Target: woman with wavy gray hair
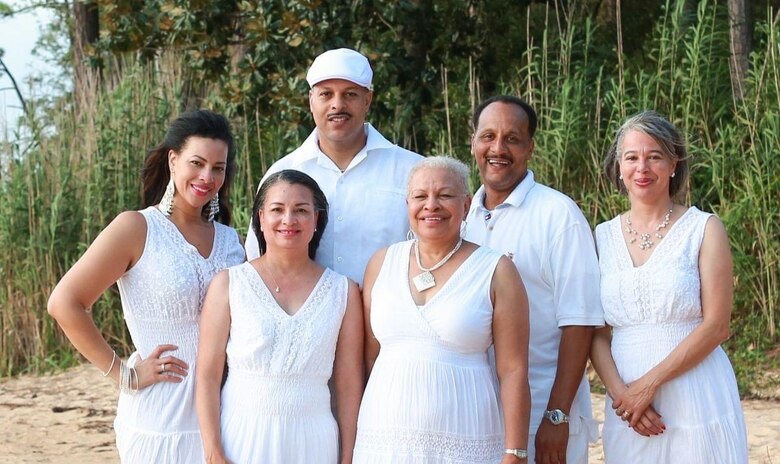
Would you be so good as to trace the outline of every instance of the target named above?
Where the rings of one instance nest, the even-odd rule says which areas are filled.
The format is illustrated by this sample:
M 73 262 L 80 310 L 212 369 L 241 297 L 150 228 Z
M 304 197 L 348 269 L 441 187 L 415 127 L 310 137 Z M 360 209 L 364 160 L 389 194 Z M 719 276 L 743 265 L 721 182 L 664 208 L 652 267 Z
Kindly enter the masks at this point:
M 728 338 L 733 291 L 731 255 L 724 225 L 715 216 L 674 202 L 688 178 L 688 159 L 683 138 L 673 124 L 656 112 L 646 111 L 629 118 L 620 128 L 605 161 L 606 175 L 617 188 L 629 197 L 630 210 L 595 228 L 601 274 L 601 299 L 608 326 L 596 330 L 591 349 L 591 360 L 606 387 L 614 414 L 608 406 L 603 433 L 604 452 L 607 463 L 634 463 L 741 464 L 747 462 L 746 432 L 733 369 L 720 344 Z

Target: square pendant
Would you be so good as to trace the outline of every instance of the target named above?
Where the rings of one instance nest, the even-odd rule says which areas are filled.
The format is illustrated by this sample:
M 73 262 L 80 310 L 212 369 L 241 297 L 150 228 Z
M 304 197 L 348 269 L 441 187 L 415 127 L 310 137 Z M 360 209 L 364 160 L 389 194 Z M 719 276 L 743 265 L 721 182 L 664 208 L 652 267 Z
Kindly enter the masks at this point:
M 420 274 L 413 278 L 413 282 L 418 292 L 422 292 L 436 285 L 434 277 L 431 272 L 426 271 Z

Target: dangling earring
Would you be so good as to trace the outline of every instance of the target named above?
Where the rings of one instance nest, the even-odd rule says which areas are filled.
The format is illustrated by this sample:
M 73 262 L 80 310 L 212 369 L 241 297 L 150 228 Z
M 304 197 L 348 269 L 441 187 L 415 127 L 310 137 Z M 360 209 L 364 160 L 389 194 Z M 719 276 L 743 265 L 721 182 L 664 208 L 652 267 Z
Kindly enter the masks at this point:
M 460 237 L 463 238 L 465 237 L 466 233 L 467 222 L 465 220 L 461 222 L 460 229 Z
M 209 206 L 209 210 L 208 221 L 211 222 L 213 221 L 215 216 L 218 214 L 220 209 L 219 204 L 219 198 L 218 193 L 211 199 Z
M 166 187 L 165 191 L 160 201 L 158 208 L 164 215 L 169 216 L 172 214 L 173 208 L 174 196 L 175 190 L 175 186 L 174 181 L 171 174 L 169 182 Z
M 416 240 L 416 235 L 411 228 L 409 230 L 406 235 L 406 237 L 407 241 L 414 240 Z

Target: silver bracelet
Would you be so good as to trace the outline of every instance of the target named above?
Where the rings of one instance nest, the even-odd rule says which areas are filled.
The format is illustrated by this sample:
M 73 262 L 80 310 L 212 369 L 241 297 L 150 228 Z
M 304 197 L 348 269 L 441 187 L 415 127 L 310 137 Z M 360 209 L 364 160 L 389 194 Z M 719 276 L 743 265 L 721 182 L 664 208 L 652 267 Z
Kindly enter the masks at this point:
M 128 367 L 124 361 L 120 361 L 120 379 L 119 386 L 120 392 L 132 395 L 139 389 L 139 382 L 137 373 L 134 367 Z M 135 382 L 135 387 L 133 387 L 133 382 Z
M 115 364 L 116 358 L 117 360 L 117 355 L 115 351 L 114 350 L 112 360 L 110 366 L 106 372 L 101 372 L 101 373 L 103 377 L 107 377 L 109 375 L 113 368 Z

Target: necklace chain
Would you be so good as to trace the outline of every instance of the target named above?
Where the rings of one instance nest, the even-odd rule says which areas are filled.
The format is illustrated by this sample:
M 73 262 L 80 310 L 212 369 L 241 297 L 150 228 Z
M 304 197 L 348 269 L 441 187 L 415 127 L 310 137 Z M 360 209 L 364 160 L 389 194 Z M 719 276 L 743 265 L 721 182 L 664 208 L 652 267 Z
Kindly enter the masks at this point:
M 442 266 L 458 251 L 462 244 L 463 240 L 460 237 L 459 240 L 453 249 L 441 260 L 430 268 L 424 268 L 421 262 L 419 248 L 419 243 L 416 239 L 413 245 L 417 267 L 423 272 L 412 279 L 415 286 L 420 293 L 430 288 L 434 287 L 436 283 L 432 272 L 436 270 Z
M 629 212 L 626 218 L 626 226 L 625 231 L 629 236 L 629 243 L 632 244 L 637 241 L 636 235 L 639 237 L 638 247 L 642 250 L 650 249 L 654 245 L 654 241 L 651 240 L 651 233 L 644 233 L 640 234 L 637 230 L 633 229 L 631 219 L 631 213 Z M 660 231 L 668 226 L 673 212 L 673 208 L 670 208 L 663 218 L 662 222 L 656 225 L 653 235 L 658 239 L 664 238 Z
M 280 293 L 281 290 L 273 274 L 268 266 L 263 265 L 263 266 L 268 274 L 271 278 L 275 286 L 274 291 L 276 293 Z

